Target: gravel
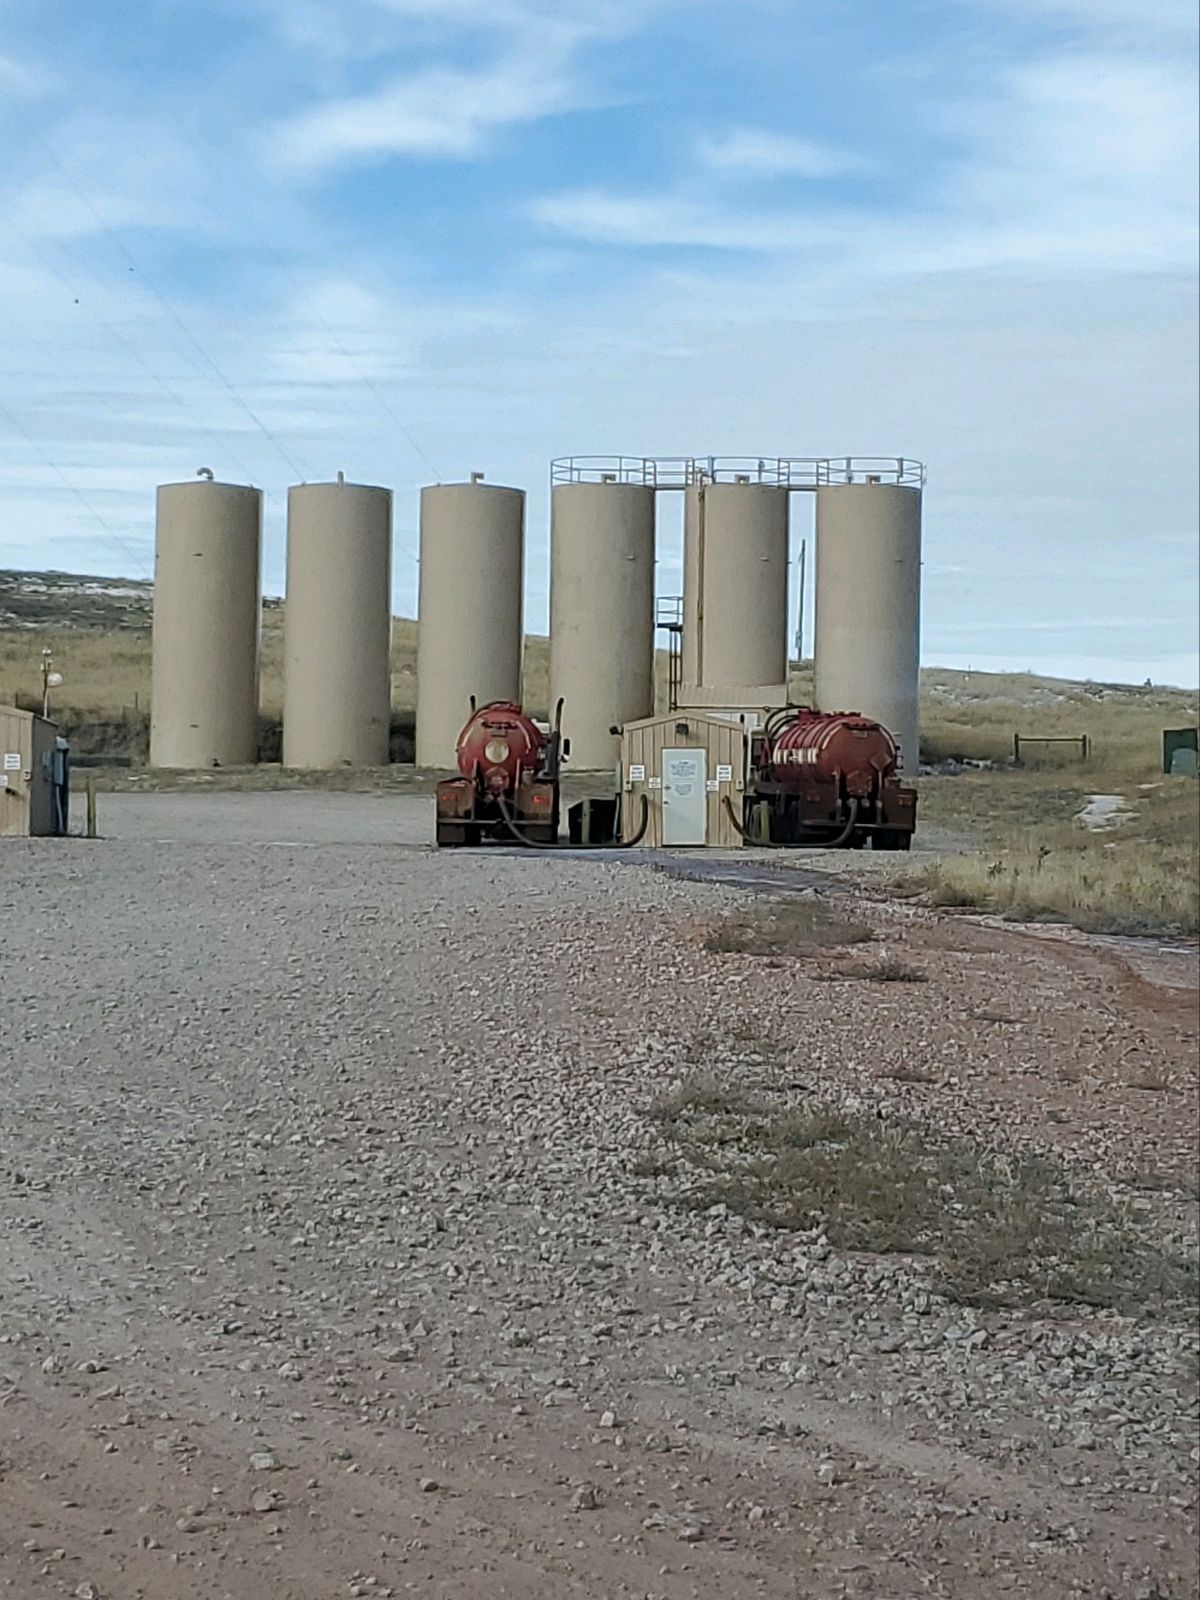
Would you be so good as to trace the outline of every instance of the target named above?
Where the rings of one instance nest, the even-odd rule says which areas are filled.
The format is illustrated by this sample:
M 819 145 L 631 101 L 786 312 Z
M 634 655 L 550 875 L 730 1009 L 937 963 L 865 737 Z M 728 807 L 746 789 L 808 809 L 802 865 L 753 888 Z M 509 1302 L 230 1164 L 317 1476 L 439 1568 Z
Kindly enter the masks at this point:
M 151 1600 L 322 1600 L 335 1594 L 564 1597 L 805 1596 L 1192 1595 L 1196 1584 L 1195 1330 L 1172 1319 L 987 1312 L 940 1299 L 917 1261 L 834 1251 L 825 1236 L 764 1230 L 720 1206 L 701 1214 L 677 1206 L 651 1104 L 701 1069 L 783 1105 L 815 1093 L 1013 1148 L 1046 1151 L 1136 1201 L 1160 1237 L 1186 1243 L 1195 1231 L 1195 957 L 1175 951 L 1137 959 L 1085 939 L 1041 939 L 830 888 L 877 932 L 862 960 L 900 952 L 930 978 L 920 986 L 816 982 L 846 951 L 776 962 L 705 952 L 704 932 L 751 901 L 739 888 L 678 880 L 629 860 L 431 851 L 427 799 L 293 793 L 103 796 L 100 842 L 4 841 L 0 870 L 20 914 L 0 956 L 6 1067 L 0 1134 L 0 1591 L 31 1600 L 83 1592 Z M 1128 1081 L 1143 1057 L 1161 1067 L 1162 1093 L 1137 1093 Z

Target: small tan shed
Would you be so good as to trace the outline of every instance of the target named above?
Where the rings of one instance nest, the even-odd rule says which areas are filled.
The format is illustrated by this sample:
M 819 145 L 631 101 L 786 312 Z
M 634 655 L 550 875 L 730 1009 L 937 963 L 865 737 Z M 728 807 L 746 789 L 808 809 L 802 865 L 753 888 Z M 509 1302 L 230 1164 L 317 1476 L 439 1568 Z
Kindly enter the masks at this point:
M 0 706 L 0 838 L 52 835 L 62 832 L 56 796 L 60 764 L 56 725 L 35 713 L 8 706 Z
M 746 778 L 747 730 L 741 722 L 682 709 L 625 724 L 621 735 L 621 775 L 624 815 L 636 825 L 644 795 L 648 806 L 648 824 L 641 843 L 668 848 L 695 846 L 738 847 L 743 842 L 728 814 L 726 799 L 740 822 Z

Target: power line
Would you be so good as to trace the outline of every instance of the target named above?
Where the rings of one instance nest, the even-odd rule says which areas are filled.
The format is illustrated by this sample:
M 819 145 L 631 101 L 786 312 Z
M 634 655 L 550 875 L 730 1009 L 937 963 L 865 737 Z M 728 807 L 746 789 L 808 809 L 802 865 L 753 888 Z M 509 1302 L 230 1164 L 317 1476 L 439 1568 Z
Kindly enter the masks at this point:
M 0 412 L 18 432 L 22 435 L 43 461 L 105 531 L 111 540 L 141 567 L 145 568 L 145 558 L 134 551 L 116 532 L 104 517 L 78 487 L 70 480 L 62 469 L 48 454 L 20 420 L 0 401 Z
M 298 302 L 320 324 L 343 356 L 353 367 L 359 380 L 371 393 L 394 423 L 431 478 L 440 481 L 441 475 L 408 426 L 394 409 L 384 393 L 361 368 L 355 356 L 342 341 L 335 328 L 312 301 L 293 273 L 285 272 L 283 276 L 296 292 Z M 200 167 L 208 165 L 206 154 L 177 119 L 171 118 L 170 123 L 180 140 L 191 152 Z M 118 136 L 122 133 L 109 111 L 104 111 L 105 118 Z
M 61 158 L 45 139 L 39 137 L 38 141 L 73 190 L 96 218 L 99 225 L 129 266 L 138 276 L 166 314 L 178 328 L 229 394 L 269 442 L 294 474 L 302 480 L 305 476 L 304 470 L 255 411 L 197 338 L 129 251 L 123 241 L 106 221 L 90 196 L 74 178 Z
M 4 217 L 13 232 L 47 273 L 58 281 L 76 304 L 86 311 L 108 336 L 114 347 L 123 353 L 127 352 L 169 399 L 180 408 L 188 422 L 206 436 L 219 454 L 224 455 L 242 472 L 249 483 L 256 476 L 247 465 L 205 422 L 194 420 L 184 399 L 154 370 L 131 336 L 124 337 L 81 295 L 76 293 L 77 286 L 73 284 L 57 269 L 44 251 L 23 231 L 7 209 L 0 205 L 0 216 Z
M 358 368 L 356 359 L 343 343 L 334 328 L 301 289 L 300 302 L 315 318 L 333 341 L 340 352 L 356 369 L 359 379 L 370 391 L 396 425 L 431 477 L 439 479 L 440 475 L 407 426 L 397 414 L 384 394 L 367 375 Z
M 33 135 L 81 202 L 88 208 L 107 238 L 186 339 L 209 370 L 296 476 L 302 480 L 309 475 L 214 359 L 104 217 L 89 193 L 81 186 L 57 151 L 42 136 Z M 332 324 L 292 278 L 300 304 L 312 316 L 353 369 L 359 381 L 394 424 L 432 478 L 440 477 L 430 458 L 385 395 L 361 367 Z M 164 392 L 188 414 L 186 405 L 134 350 L 135 357 Z M 121 343 L 115 331 L 93 312 L 115 343 Z M 224 448 L 208 426 L 199 425 L 219 449 Z M 64 478 L 65 484 L 87 504 L 80 492 Z M 253 476 L 244 463 L 236 462 L 249 479 Z M 404 550 L 411 561 L 420 564 L 411 549 Z M 10 224 L 19 237 L 25 238 L 10 216 Z M 40 254 L 28 239 L 23 240 L 36 256 Z M 70 290 L 60 273 L 52 273 Z M 183 135 L 184 140 L 195 150 L 194 142 Z M 107 526 L 94 510 L 90 508 L 102 525 Z

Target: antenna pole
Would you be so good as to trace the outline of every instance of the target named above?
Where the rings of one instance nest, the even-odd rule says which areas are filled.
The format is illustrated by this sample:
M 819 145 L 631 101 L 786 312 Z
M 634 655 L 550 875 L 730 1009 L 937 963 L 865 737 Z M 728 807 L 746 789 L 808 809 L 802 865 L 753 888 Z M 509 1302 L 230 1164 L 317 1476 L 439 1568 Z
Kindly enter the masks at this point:
M 797 662 L 803 662 L 804 611 L 806 580 L 806 558 L 807 540 L 801 540 L 798 567 L 798 610 L 795 643 Z

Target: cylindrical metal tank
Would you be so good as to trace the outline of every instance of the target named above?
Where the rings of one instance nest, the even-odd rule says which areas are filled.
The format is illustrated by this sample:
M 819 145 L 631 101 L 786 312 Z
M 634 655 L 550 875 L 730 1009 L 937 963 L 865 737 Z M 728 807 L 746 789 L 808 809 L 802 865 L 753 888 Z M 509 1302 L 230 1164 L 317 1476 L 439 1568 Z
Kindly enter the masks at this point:
M 550 685 L 552 702 L 563 699 L 563 737 L 570 742 L 569 766 L 576 771 L 614 768 L 619 758 L 619 739 L 609 732 L 613 726 L 651 715 L 654 708 L 654 607 L 655 491 L 643 484 L 574 482 L 557 485 L 552 494 L 550 622 Z
M 163 485 L 157 489 L 155 578 L 153 615 L 150 762 L 156 767 L 191 768 L 252 764 L 257 755 L 262 493 L 256 488 L 201 480 Z
M 416 734 L 416 765 L 453 770 L 457 737 L 469 717 L 472 694 L 479 705 L 493 701 L 520 701 L 523 634 L 523 566 L 525 495 L 522 490 L 475 482 L 427 487 L 421 491 Z
M 880 779 L 893 776 L 897 766 L 897 744 L 890 731 L 873 719 L 841 713 L 827 714 L 799 707 L 776 713 L 766 724 L 770 781 L 784 789 L 807 789 L 814 781 L 841 782 L 850 796 L 872 794 Z
M 500 701 L 481 706 L 471 715 L 459 736 L 455 754 L 458 773 L 474 783 L 478 778 L 488 790 L 509 794 L 518 788 L 524 775 L 537 772 L 541 766 L 547 738 L 518 703 Z
M 286 767 L 319 768 L 384 765 L 389 758 L 392 499 L 390 489 L 345 483 L 340 477 L 336 483 L 306 484 L 289 489 L 288 502 L 283 763 Z
M 786 487 L 747 482 L 695 484 L 686 491 L 684 534 L 684 591 L 682 671 L 684 686 L 731 691 L 732 704 L 745 698 L 735 692 L 753 686 L 785 685 L 788 671 L 788 536 L 789 496 Z
M 900 769 L 912 777 L 917 771 L 919 751 L 919 685 L 921 490 L 893 484 L 867 482 L 820 487 L 816 494 L 815 697 L 819 710 L 859 712 L 880 722 L 892 733 L 900 749 Z

